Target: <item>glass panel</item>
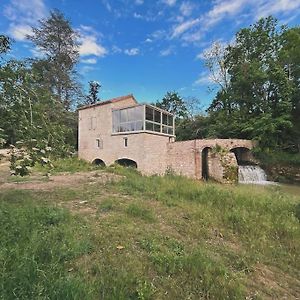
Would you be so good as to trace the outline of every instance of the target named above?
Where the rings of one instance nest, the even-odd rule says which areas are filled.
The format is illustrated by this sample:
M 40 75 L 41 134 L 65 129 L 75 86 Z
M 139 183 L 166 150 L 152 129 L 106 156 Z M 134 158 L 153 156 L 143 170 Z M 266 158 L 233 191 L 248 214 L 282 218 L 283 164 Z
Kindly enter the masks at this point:
M 146 120 L 154 121 L 153 120 L 153 114 L 154 112 L 152 108 L 147 106 L 146 107 Z
M 146 122 L 146 130 L 154 131 L 153 130 L 153 123 L 150 122 Z
M 126 122 L 127 122 L 128 118 L 127 117 L 127 109 L 122 109 L 124 110 L 120 110 L 120 121 L 121 123 Z
M 143 120 L 143 106 L 137 106 L 139 107 L 135 107 L 133 110 L 133 114 L 134 116 L 133 120 L 137 121 L 138 120 Z
M 158 124 L 154 124 L 154 131 L 156 132 L 160 132 L 161 130 L 160 129 L 160 125 Z
M 162 133 L 168 134 L 168 127 L 166 126 L 162 126 Z
M 170 127 L 168 129 L 168 134 L 173 135 L 173 129 L 174 128 Z
M 143 130 L 143 121 L 137 121 L 136 124 L 136 131 Z
M 154 110 L 154 121 L 158 123 L 161 123 L 161 115 L 160 111 Z
M 162 123 L 166 125 L 168 125 L 168 115 L 164 113 L 162 113 Z
M 172 115 L 168 115 L 168 124 L 169 126 L 173 126 L 173 116 Z

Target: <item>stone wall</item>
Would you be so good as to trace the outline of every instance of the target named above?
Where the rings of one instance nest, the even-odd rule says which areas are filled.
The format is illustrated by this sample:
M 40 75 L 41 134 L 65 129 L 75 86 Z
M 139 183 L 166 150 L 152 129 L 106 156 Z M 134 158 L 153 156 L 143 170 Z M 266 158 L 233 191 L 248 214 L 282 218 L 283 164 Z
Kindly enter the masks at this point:
M 211 149 L 208 162 L 209 166 L 209 172 L 211 177 L 221 182 L 230 182 L 234 181 L 235 171 L 237 165 L 234 154 L 228 151 L 238 147 L 243 147 L 251 150 L 254 145 L 253 142 L 248 140 L 228 139 L 211 139 L 193 140 L 178 142 L 174 142 L 172 137 L 154 133 L 144 133 L 116 134 L 112 133 L 112 110 L 116 108 L 122 108 L 138 104 L 133 96 L 128 96 L 116 101 L 108 101 L 104 103 L 79 110 L 79 157 L 91 162 L 97 159 L 101 159 L 107 166 L 113 164 L 116 160 L 126 158 L 136 162 L 139 170 L 144 174 L 163 174 L 167 171 L 172 171 L 178 174 L 197 179 L 202 179 L 202 151 L 206 148 Z M 226 156 L 211 150 L 215 148 L 225 149 Z M 125 145 L 125 139 L 127 139 L 127 148 Z

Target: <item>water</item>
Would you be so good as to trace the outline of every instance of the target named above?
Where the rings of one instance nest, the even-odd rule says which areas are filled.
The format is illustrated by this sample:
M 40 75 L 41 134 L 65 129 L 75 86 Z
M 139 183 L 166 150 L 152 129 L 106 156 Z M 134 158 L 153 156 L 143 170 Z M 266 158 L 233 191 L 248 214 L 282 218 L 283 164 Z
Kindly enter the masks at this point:
M 253 165 L 247 165 L 243 166 L 239 166 L 238 175 L 239 183 L 250 184 L 264 184 L 262 185 L 271 184 L 275 184 L 275 182 L 269 181 L 267 180 L 267 176 L 265 172 L 261 167 Z

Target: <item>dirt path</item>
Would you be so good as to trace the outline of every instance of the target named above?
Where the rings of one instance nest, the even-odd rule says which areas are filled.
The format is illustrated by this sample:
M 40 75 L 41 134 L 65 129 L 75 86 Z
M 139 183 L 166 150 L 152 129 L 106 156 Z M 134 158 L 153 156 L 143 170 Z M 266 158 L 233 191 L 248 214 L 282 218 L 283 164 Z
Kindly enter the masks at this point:
M 62 173 L 57 175 L 53 175 L 49 177 L 39 174 L 21 178 L 22 182 L 7 182 L 10 180 L 9 163 L 6 161 L 0 163 L 0 189 L 16 189 L 39 190 L 50 190 L 59 187 L 74 187 L 74 186 L 86 183 L 92 184 L 99 183 L 105 184 L 114 181 L 120 180 L 122 177 L 111 173 L 107 173 L 102 171 L 82 172 L 74 173 L 75 174 L 67 173 Z

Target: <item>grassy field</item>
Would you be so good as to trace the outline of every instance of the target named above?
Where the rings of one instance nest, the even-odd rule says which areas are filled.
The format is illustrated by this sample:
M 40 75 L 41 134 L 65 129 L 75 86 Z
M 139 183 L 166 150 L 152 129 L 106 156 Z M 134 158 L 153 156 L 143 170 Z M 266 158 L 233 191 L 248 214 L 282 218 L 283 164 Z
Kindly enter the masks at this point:
M 81 172 L 93 170 L 92 176 L 86 176 L 86 180 L 72 185 L 73 174 L 69 174 L 69 185 L 48 186 L 44 180 L 36 181 L 35 186 L 28 186 L 28 181 L 5 184 L 3 172 L 0 187 L 0 299 L 275 299 L 297 299 L 300 294 L 300 266 L 299 262 L 300 244 L 300 196 L 290 195 L 279 187 L 225 186 L 212 183 L 205 184 L 178 176 L 144 177 L 132 170 L 126 170 L 119 167 L 97 170 L 79 162 L 65 163 L 59 170 L 74 172 L 78 163 Z M 103 175 L 111 179 L 103 181 Z

